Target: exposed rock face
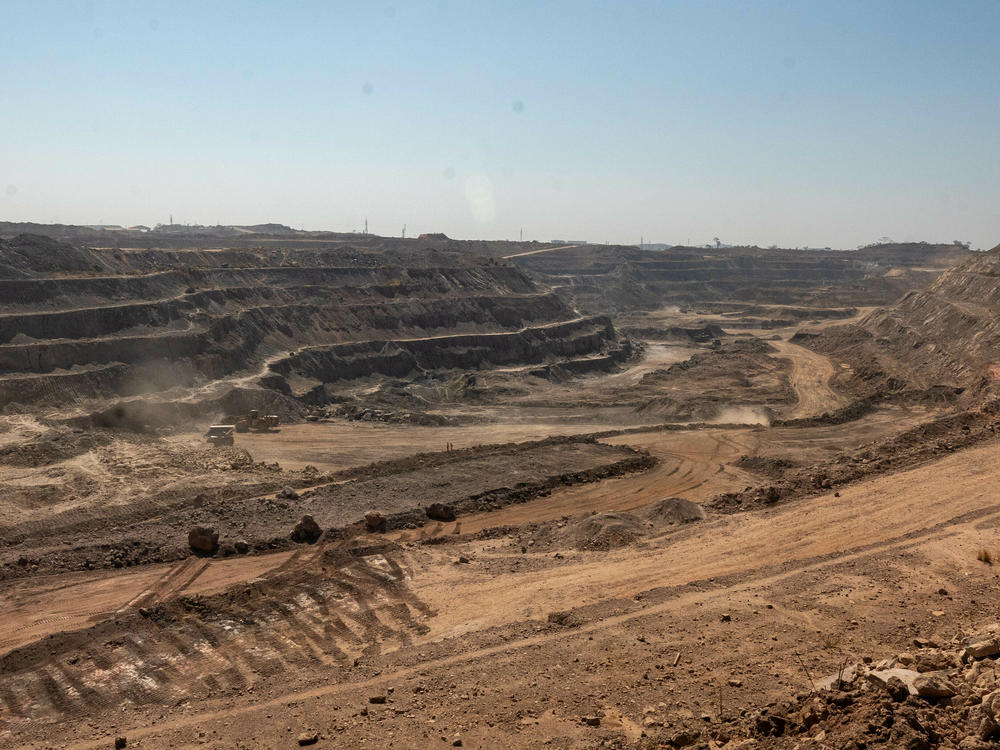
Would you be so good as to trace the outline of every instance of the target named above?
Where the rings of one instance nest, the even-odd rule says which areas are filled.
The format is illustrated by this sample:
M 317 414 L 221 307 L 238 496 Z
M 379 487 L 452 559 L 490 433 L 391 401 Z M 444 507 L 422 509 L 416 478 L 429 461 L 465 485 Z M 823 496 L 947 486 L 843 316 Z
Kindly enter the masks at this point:
M 196 526 L 190 529 L 188 536 L 188 544 L 193 551 L 203 553 L 214 553 L 218 547 L 219 534 L 216 530 L 210 527 Z
M 534 363 L 556 358 L 572 358 L 600 352 L 616 342 L 616 335 L 609 318 L 598 316 L 542 326 L 530 327 L 511 333 L 464 334 L 416 339 L 383 340 L 310 348 L 272 363 L 271 370 L 291 380 L 305 380 L 310 383 L 328 383 L 380 374 L 393 377 L 403 377 L 415 371 L 447 369 L 474 369 L 486 365 L 498 366 L 516 363 Z M 628 351 L 620 350 L 619 362 L 627 357 Z
M 887 305 L 909 290 L 927 285 L 945 268 L 970 256 L 968 249 L 958 246 L 911 243 L 903 245 L 880 245 L 856 251 L 811 251 L 749 247 L 715 248 L 673 247 L 666 251 L 641 250 L 634 247 L 585 245 L 557 252 L 520 256 L 512 260 L 536 277 L 561 287 L 580 307 L 601 310 L 620 310 L 657 307 L 667 300 L 673 303 L 740 300 L 784 304 L 872 304 L 873 299 Z
M 853 376 L 841 375 L 843 382 L 861 391 L 872 380 L 882 387 L 927 388 L 940 385 L 965 388 L 980 387 L 996 382 L 1000 373 L 990 367 L 1000 363 L 1000 283 L 1000 251 L 999 247 L 984 253 L 976 253 L 962 263 L 947 271 L 927 287 L 907 294 L 894 304 L 874 311 L 856 325 L 831 328 L 802 341 L 811 348 L 836 356 L 853 366 Z
M 322 536 L 322 530 L 311 515 L 304 515 L 296 525 L 291 533 L 291 539 L 296 542 L 313 544 Z
M 207 411 L 225 411 L 224 389 L 202 396 L 196 386 L 206 380 L 260 372 L 260 378 L 243 380 L 244 408 L 262 408 L 283 417 L 295 415 L 296 401 L 323 383 L 373 374 L 400 375 L 415 369 L 544 363 L 616 352 L 617 337 L 607 320 L 575 321 L 576 314 L 559 296 L 538 287 L 522 270 L 466 252 L 428 249 L 426 242 L 389 250 L 372 243 L 366 252 L 343 245 L 333 248 L 289 245 L 263 249 L 234 248 L 210 251 L 82 249 L 44 237 L 23 236 L 0 245 L 0 400 L 21 405 L 68 404 L 83 398 L 130 398 L 94 415 L 99 425 L 132 428 L 189 421 Z M 267 370 L 264 353 L 297 350 Z M 160 391 L 188 387 L 197 398 L 160 397 Z

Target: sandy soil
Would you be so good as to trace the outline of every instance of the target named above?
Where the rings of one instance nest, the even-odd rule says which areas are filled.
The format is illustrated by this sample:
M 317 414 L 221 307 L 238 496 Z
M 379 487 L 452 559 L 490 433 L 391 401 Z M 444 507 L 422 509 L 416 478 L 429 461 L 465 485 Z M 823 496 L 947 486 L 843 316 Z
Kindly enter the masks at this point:
M 276 461 L 284 467 L 295 469 L 311 464 L 324 471 L 333 471 L 374 462 L 401 458 L 417 452 L 445 451 L 448 442 L 456 449 L 490 444 L 542 439 L 556 435 L 586 434 L 625 426 L 598 422 L 586 422 L 563 425 L 553 420 L 540 420 L 536 422 L 507 422 L 449 427 L 428 427 L 416 425 L 351 422 L 345 420 L 331 423 L 310 423 L 286 425 L 271 433 L 246 433 L 237 436 L 237 444 L 248 450 L 255 459 L 270 462 Z M 192 442 L 197 439 L 193 434 L 183 438 Z
M 771 341 L 771 345 L 777 349 L 780 355 L 788 358 L 793 363 L 790 375 L 791 384 L 798 397 L 797 405 L 785 417 L 791 419 L 804 418 L 840 408 L 848 403 L 847 398 L 833 390 L 829 383 L 835 372 L 831 362 L 825 357 L 788 341 Z
M 711 507 L 713 497 L 759 483 L 762 479 L 731 464 L 742 456 L 789 458 L 797 465 L 816 464 L 935 417 L 931 407 L 886 407 L 850 424 L 809 427 L 714 427 L 664 431 L 596 411 L 591 419 L 560 420 L 564 412 L 479 406 L 496 421 L 444 428 L 342 421 L 283 426 L 279 432 L 238 436 L 255 460 L 331 471 L 433 451 L 570 434 L 619 431 L 601 442 L 644 450 L 659 461 L 651 470 L 552 490 L 489 512 L 467 513 L 450 523 L 231 559 L 189 557 L 170 564 L 27 578 L 0 586 L 0 604 L 9 615 L 0 622 L 0 746 L 109 748 L 115 736 L 128 736 L 128 747 L 292 748 L 300 732 L 317 735 L 319 747 L 557 747 L 640 747 L 643 739 L 695 725 L 706 743 L 723 715 L 796 694 L 809 684 L 803 673 L 826 675 L 846 658 L 906 648 L 913 636 L 979 625 L 998 576 L 975 558 L 978 548 L 1000 548 L 1000 506 L 988 491 L 1000 478 L 995 440 L 918 466 L 776 505 L 739 512 Z M 683 525 L 646 524 L 640 537 L 610 551 L 584 551 L 559 535 L 569 516 L 636 511 L 667 496 L 707 503 L 708 519 Z M 791 360 L 790 381 L 798 399 L 791 416 L 813 416 L 846 403 L 829 383 L 835 366 L 823 357 L 782 339 L 777 356 Z M 587 377 L 549 390 L 588 398 L 606 388 L 628 387 L 687 353 L 684 348 L 652 343 L 645 359 L 610 377 Z M 365 496 L 421 496 L 420 476 L 443 489 L 460 475 L 437 477 L 433 455 L 427 465 L 365 479 Z M 484 487 L 515 483 L 542 458 L 523 459 L 514 471 L 498 459 L 478 459 Z M 38 438 L 34 424 L 12 422 L 0 445 Z M 193 432 L 168 441 L 184 457 L 201 442 Z M 580 453 L 610 451 L 607 445 L 591 445 Z M 552 473 L 548 461 L 534 473 Z
M 258 682 L 251 697 L 182 703 L 172 714 L 133 712 L 121 731 L 133 746 L 284 747 L 300 730 L 317 730 L 329 746 L 377 744 L 410 747 L 461 734 L 464 746 L 586 746 L 610 736 L 637 739 L 649 706 L 663 720 L 679 723 L 708 711 L 710 725 L 716 712 L 715 685 L 735 677 L 739 687 L 727 686 L 724 700 L 755 703 L 808 685 L 792 655 L 799 650 L 817 675 L 833 669 L 843 655 L 869 653 L 881 644 L 904 649 L 910 632 L 929 634 L 981 623 L 985 613 L 969 603 L 995 586 L 996 573 L 974 560 L 976 547 L 1000 543 L 994 528 L 1000 509 L 988 489 L 1000 479 L 994 443 L 914 469 L 757 514 L 722 517 L 610 554 L 567 552 L 560 561 L 533 553 L 499 559 L 491 541 L 467 542 L 458 547 L 472 562 L 457 566 L 450 562 L 458 550 L 409 548 L 405 556 L 412 571 L 411 593 L 434 614 L 424 621 L 430 629 L 410 643 L 344 668 L 332 683 L 319 667 L 299 673 L 288 688 Z M 46 739 L 67 747 L 103 747 L 111 730 L 76 728 L 94 739 L 67 740 L 65 723 Z M 548 612 L 565 609 L 581 612 L 582 625 L 570 630 L 544 623 Z M 371 707 L 366 698 L 392 687 L 386 707 Z M 600 731 L 580 723 L 581 715 L 601 716 Z

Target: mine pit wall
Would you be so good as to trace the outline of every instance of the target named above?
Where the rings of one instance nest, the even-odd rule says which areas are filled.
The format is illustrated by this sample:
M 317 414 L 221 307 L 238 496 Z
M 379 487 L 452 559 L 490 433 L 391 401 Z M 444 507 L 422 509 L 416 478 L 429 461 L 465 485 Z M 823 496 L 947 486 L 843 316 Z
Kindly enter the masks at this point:
M 984 391 L 994 391 L 1000 384 L 989 368 L 1000 361 L 1000 255 L 990 252 L 976 254 L 965 262 L 945 272 L 926 289 L 907 293 L 893 305 L 873 311 L 855 325 L 828 328 L 814 335 L 803 337 L 803 343 L 813 349 L 852 365 L 855 375 L 842 377 L 847 388 L 863 393 L 876 385 L 896 390 L 904 388 L 926 389 L 937 385 L 967 389 L 969 399 Z
M 188 277 L 180 271 L 165 271 L 142 276 L 118 276 L 66 278 L 20 279 L 0 279 L 0 296 L 6 310 L 21 309 L 50 310 L 54 307 L 80 307 L 107 304 L 109 300 L 143 300 L 172 297 L 183 293 L 190 285 Z
M 208 377 L 219 377 L 243 366 L 267 337 L 276 336 L 282 345 L 291 345 L 303 339 L 308 343 L 358 337 L 385 338 L 399 332 L 430 333 L 464 327 L 510 328 L 563 316 L 567 309 L 554 294 L 541 295 L 419 300 L 392 303 L 321 307 L 315 305 L 260 306 L 216 317 L 205 330 L 168 331 L 164 329 L 150 334 L 90 339 L 46 341 L 0 345 L 0 371 L 11 373 L 45 373 L 78 365 L 106 364 L 116 362 L 129 364 L 158 359 L 179 360 L 206 356 L 194 365 Z M 111 320 L 137 327 L 149 322 L 149 309 L 132 305 L 109 315 Z M 94 328 L 101 327 L 102 319 L 99 312 L 94 317 Z M 119 317 L 128 313 L 137 316 L 123 320 Z M 11 323 L 11 330 L 20 323 Z
M 557 294 L 541 291 L 517 267 L 492 264 L 467 264 L 459 258 L 454 267 L 431 265 L 414 267 L 380 266 L 210 268 L 158 271 L 145 276 L 89 276 L 57 278 L 0 279 L 0 290 L 9 294 L 4 314 L 0 314 L 0 392 L 10 404 L 69 403 L 82 398 L 135 395 L 251 371 L 269 354 L 308 345 L 511 329 L 568 319 L 573 314 Z M 220 261 L 211 253 L 202 253 L 205 260 Z M 170 377 L 156 377 L 159 368 Z
M 564 304 L 553 294 L 537 295 L 476 295 L 467 297 L 398 299 L 366 289 L 348 289 L 333 303 L 328 289 L 318 288 L 285 290 L 264 287 L 256 289 L 238 288 L 198 292 L 167 300 L 51 312 L 29 312 L 0 315 L 0 345 L 9 343 L 18 335 L 38 340 L 94 338 L 111 335 L 139 327 L 157 328 L 207 317 L 223 317 L 260 309 L 270 314 L 277 312 L 291 317 L 304 312 L 318 320 L 324 318 L 344 329 L 448 328 L 465 323 L 477 324 L 494 323 L 510 327 L 537 320 L 551 320 L 565 314 Z
M 570 359 L 601 353 L 610 347 L 622 352 L 621 358 L 628 356 L 617 344 L 617 337 L 609 317 L 598 316 L 508 333 L 456 335 L 412 340 L 373 341 L 307 349 L 271 364 L 272 372 L 287 377 L 305 378 L 320 383 L 330 383 L 376 375 L 403 377 L 415 371 L 454 369 L 475 370 L 483 367 L 516 364 L 539 364 L 551 359 Z

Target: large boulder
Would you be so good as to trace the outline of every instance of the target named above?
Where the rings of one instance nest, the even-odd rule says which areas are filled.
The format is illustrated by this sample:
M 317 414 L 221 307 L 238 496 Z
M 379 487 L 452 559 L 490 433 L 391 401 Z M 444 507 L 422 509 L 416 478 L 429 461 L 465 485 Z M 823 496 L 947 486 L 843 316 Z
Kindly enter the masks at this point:
M 438 502 L 428 505 L 425 509 L 426 515 L 431 519 L 444 522 L 450 522 L 456 520 L 456 512 L 453 506 L 443 503 Z
M 213 527 L 195 526 L 189 530 L 188 539 L 189 547 L 195 552 L 209 554 L 214 553 L 218 547 L 219 534 Z
M 370 533 L 384 533 L 387 529 L 387 520 L 383 514 L 376 510 L 370 510 L 365 513 L 364 520 L 366 530 Z
M 296 542 L 313 544 L 322 536 L 322 530 L 311 515 L 304 515 L 296 525 L 291 533 L 291 539 Z

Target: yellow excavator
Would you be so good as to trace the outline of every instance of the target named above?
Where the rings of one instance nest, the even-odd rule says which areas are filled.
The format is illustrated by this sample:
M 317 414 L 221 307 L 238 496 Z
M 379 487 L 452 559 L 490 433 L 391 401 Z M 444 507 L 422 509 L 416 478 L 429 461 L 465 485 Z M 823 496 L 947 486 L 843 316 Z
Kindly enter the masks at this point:
M 232 422 L 236 432 L 243 433 L 251 431 L 268 431 L 278 426 L 279 420 L 277 415 L 264 415 L 255 409 L 248 412 L 246 415 L 235 418 Z

